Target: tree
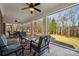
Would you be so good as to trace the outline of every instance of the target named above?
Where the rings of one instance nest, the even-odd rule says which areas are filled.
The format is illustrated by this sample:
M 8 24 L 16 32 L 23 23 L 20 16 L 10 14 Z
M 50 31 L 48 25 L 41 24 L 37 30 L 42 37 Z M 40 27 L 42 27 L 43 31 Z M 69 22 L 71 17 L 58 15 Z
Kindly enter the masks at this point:
M 72 24 L 71 25 L 71 29 L 72 31 L 71 33 L 74 37 L 76 35 L 75 28 L 76 30 L 75 25 L 76 23 L 75 18 L 75 14 L 76 14 L 74 10 L 70 10 L 69 13 L 69 19 L 70 17 L 69 21 L 70 19 Z
M 48 24 L 48 29 L 49 33 L 52 33 L 50 34 L 54 33 L 53 34 L 56 33 L 57 25 L 55 19 L 53 18 Z
M 77 31 L 78 29 L 77 33 L 77 37 L 79 37 L 79 13 L 77 16 L 78 25 L 77 26 Z
M 79 13 L 77 16 L 78 26 L 79 28 Z
M 38 23 L 36 22 L 34 22 L 34 31 L 37 32 L 38 32 Z

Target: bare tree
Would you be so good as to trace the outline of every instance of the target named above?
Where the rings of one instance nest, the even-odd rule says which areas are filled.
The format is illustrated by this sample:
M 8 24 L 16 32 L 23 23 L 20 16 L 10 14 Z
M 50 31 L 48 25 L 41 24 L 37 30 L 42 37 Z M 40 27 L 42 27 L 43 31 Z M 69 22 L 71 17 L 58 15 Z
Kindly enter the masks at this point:
M 77 37 L 79 37 L 79 15 L 77 15 L 78 24 L 76 25 L 78 25 L 77 28 Z
M 75 17 L 75 12 L 72 10 L 70 10 L 70 19 L 72 23 L 72 25 L 73 33 L 71 33 L 75 36 L 76 36 L 76 32 L 75 29 L 76 31 L 75 24 L 76 24 Z
M 58 30 L 59 34 L 62 34 L 62 26 L 61 17 L 61 13 L 59 13 L 57 22 L 58 26 Z
M 65 35 L 66 29 L 65 30 L 67 22 L 67 17 L 66 19 L 67 14 L 65 14 L 62 16 L 61 17 L 59 21 L 61 22 L 61 34 L 64 35 Z

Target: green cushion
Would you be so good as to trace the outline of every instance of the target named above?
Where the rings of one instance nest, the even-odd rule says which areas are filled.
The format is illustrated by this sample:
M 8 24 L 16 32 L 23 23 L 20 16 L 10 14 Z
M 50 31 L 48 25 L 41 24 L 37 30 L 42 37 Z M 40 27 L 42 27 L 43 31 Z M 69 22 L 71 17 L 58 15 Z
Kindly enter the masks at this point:
M 4 48 L 3 55 L 9 55 L 15 52 L 17 52 L 23 48 L 20 46 L 19 46 L 14 49 L 11 48 L 5 49 Z

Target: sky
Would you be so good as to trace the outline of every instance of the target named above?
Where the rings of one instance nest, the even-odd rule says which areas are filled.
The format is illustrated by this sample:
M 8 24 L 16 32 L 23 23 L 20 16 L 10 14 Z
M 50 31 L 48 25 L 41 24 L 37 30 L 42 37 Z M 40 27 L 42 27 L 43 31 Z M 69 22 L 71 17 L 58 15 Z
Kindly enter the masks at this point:
M 63 16 L 63 15 L 68 13 L 70 9 L 71 10 L 75 12 L 75 19 L 74 19 L 76 23 L 76 25 L 78 25 L 79 17 L 79 5 L 76 6 L 72 7 L 66 10 L 61 11 L 54 14 L 48 16 L 48 18 L 54 18 L 55 20 L 59 20 L 59 15 Z M 68 24 L 71 25 L 71 21 L 69 20 L 68 19 Z

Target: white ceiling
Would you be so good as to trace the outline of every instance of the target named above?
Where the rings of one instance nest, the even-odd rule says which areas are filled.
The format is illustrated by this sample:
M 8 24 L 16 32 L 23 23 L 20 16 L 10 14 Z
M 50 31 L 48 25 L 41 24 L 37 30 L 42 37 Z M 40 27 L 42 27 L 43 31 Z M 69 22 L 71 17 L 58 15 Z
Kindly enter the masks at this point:
M 40 13 L 36 11 L 35 10 L 33 14 L 30 13 L 28 9 L 26 10 L 21 10 L 21 8 L 26 7 L 28 6 L 24 3 L 2 3 L 4 4 L 0 4 L 1 7 L 2 5 L 1 9 L 2 7 L 1 11 L 2 9 L 4 20 L 4 22 L 7 22 L 14 23 L 15 20 L 18 20 L 19 22 L 23 22 L 23 23 L 31 20 L 35 20 L 40 18 L 46 15 L 48 15 L 52 12 L 54 12 L 63 8 L 73 5 L 73 4 L 68 3 L 70 4 L 66 3 L 42 3 L 38 6 L 36 7 L 40 9 L 41 9 L 42 12 Z

